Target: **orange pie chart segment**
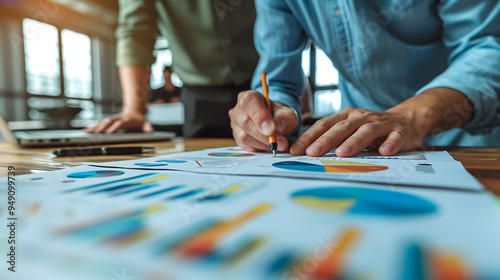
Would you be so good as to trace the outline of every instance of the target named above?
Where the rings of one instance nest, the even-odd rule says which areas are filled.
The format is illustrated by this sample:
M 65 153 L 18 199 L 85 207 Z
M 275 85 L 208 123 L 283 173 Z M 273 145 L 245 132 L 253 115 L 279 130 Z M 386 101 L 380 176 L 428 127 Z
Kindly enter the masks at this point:
M 335 161 L 329 160 L 331 161 L 320 161 L 325 167 L 326 172 L 332 172 L 357 173 L 370 172 L 386 170 L 389 168 L 386 166 L 378 165 L 374 164 L 357 162 L 349 161 Z

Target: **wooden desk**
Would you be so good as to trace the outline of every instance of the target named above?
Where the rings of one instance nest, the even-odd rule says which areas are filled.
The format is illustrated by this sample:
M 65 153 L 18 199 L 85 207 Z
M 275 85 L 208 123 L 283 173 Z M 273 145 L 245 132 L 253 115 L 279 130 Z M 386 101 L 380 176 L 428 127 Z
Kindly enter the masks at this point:
M 236 146 L 234 140 L 230 139 L 192 139 L 186 140 L 181 139 L 177 139 L 167 142 L 159 142 L 127 144 L 107 145 L 108 146 L 152 146 L 156 147 L 156 153 L 148 155 L 101 156 L 58 158 L 50 153 L 56 148 L 20 149 L 8 143 L 0 142 L 0 177 L 6 176 L 8 166 L 15 166 L 17 175 L 27 174 L 66 168 L 99 162 L 134 159 L 145 157 L 212 148 L 231 146 Z M 446 150 L 457 160 L 461 162 L 469 172 L 473 175 L 489 190 L 497 195 L 500 195 L 500 148 L 472 148 L 448 147 L 446 148 L 430 148 L 426 150 Z
M 73 157 L 56 157 L 51 153 L 58 147 L 42 148 L 31 148 L 21 149 L 9 143 L 4 142 L 0 142 L 0 177 L 6 176 L 8 166 L 15 166 L 17 175 L 36 173 L 46 171 L 57 170 L 72 167 L 100 162 L 116 161 L 121 160 L 129 160 L 153 156 L 213 148 L 232 146 L 236 145 L 235 141 L 231 139 L 195 139 L 185 140 L 177 138 L 172 141 L 162 142 L 148 142 L 106 145 L 106 147 L 135 146 L 152 146 L 156 148 L 156 153 L 140 155 L 121 155 L 99 156 Z

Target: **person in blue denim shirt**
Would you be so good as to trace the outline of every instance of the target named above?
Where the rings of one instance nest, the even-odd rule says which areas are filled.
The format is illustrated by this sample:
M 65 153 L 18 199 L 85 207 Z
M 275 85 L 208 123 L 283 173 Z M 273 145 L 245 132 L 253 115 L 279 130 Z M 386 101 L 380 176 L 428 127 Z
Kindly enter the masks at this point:
M 260 59 L 252 83 L 253 90 L 240 93 L 237 105 L 229 112 L 234 136 L 239 146 L 251 151 L 268 150 L 267 136 L 277 132 L 278 150 L 288 150 L 295 155 L 321 156 L 337 147 L 336 153 L 340 156 L 352 156 L 367 147 L 377 148 L 382 155 L 391 155 L 401 151 L 413 150 L 422 145 L 500 146 L 500 4 L 499 0 L 479 0 L 475 1 L 449 0 L 256 0 L 257 18 L 254 30 L 254 40 Z M 300 122 L 299 99 L 306 83 L 301 66 L 302 52 L 311 41 L 323 50 L 339 71 L 339 87 L 342 93 L 342 111 L 319 120 L 290 147 L 287 138 L 297 127 Z M 263 70 L 267 73 L 275 118 L 267 111 L 261 94 L 260 75 Z

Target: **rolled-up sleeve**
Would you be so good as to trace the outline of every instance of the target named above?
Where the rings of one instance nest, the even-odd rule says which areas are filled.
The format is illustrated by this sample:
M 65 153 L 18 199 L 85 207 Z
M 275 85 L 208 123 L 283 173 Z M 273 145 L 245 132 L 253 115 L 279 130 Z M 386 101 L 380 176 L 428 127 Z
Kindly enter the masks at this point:
M 464 128 L 474 133 L 486 132 L 492 127 L 500 125 L 500 1 L 465 1 L 447 0 L 440 3 L 438 7 L 438 12 L 443 24 L 443 42 L 450 51 L 448 59 L 449 66 L 446 70 L 421 89 L 417 94 L 429 89 L 439 87 L 445 87 L 457 90 L 466 95 L 473 104 L 475 111 L 474 116 L 470 123 Z
M 156 12 L 154 4 L 155 1 L 145 0 L 119 0 L 119 19 L 118 26 L 116 30 L 117 48 L 117 66 L 142 66 L 146 67 L 151 65 L 155 60 L 152 52 L 155 44 L 157 31 L 156 22 Z
M 254 38 L 256 49 L 260 56 L 259 62 L 256 68 L 252 81 L 252 88 L 262 92 L 260 76 L 260 72 L 266 72 L 269 81 L 270 99 L 275 102 L 279 102 L 295 109 L 300 115 L 300 96 L 305 88 L 305 76 L 302 69 L 302 53 L 308 42 L 308 38 L 291 12 L 284 1 L 270 0 L 256 0 L 257 19 L 254 28 Z

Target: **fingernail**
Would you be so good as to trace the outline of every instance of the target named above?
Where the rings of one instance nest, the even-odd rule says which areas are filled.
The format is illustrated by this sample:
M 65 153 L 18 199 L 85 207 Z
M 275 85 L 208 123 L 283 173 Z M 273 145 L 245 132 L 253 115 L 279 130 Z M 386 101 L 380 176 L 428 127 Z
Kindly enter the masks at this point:
M 386 144 L 382 145 L 380 149 L 385 151 L 387 153 L 392 153 L 393 149 L 394 151 L 394 147 L 393 145 L 388 143 L 389 144 Z
M 263 134 L 267 135 L 271 135 L 273 133 L 274 129 L 274 125 L 273 123 L 268 121 L 264 121 L 261 125 L 261 127 Z
M 338 150 L 336 151 L 339 151 L 345 154 L 349 154 L 352 150 L 352 145 L 349 143 L 345 143 L 336 149 Z
M 314 143 L 308 148 L 307 149 L 307 154 L 320 154 L 323 148 L 323 145 L 320 143 Z

